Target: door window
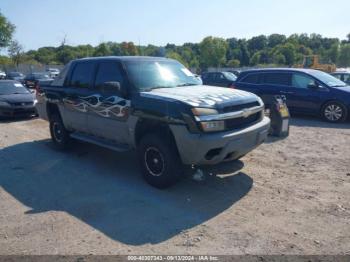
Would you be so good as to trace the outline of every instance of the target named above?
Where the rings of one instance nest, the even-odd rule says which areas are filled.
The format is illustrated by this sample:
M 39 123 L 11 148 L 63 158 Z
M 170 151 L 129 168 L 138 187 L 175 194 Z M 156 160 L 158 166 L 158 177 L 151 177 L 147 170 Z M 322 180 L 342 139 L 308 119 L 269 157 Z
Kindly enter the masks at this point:
M 242 81 L 244 83 L 254 84 L 258 84 L 259 78 L 259 74 L 250 74 L 246 76 Z
M 312 78 L 306 75 L 298 74 L 293 74 L 292 79 L 292 86 L 296 88 L 300 88 L 307 89 L 309 85 L 315 85 L 316 83 L 316 81 Z
M 96 75 L 95 86 L 95 87 L 103 92 L 111 92 L 116 91 L 118 90 L 113 90 L 114 87 L 106 87 L 105 84 L 107 82 L 119 82 L 120 86 L 124 86 L 124 78 L 122 70 L 120 64 L 116 62 L 101 62 L 99 65 L 98 70 Z
M 344 74 L 343 77 L 343 81 L 346 83 L 350 83 L 350 74 Z
M 84 63 L 79 63 L 75 66 L 72 77 L 71 76 L 70 86 L 74 87 L 83 88 L 88 88 L 90 85 L 91 78 L 94 72 L 94 65 L 93 63 L 83 62 Z
M 290 86 L 291 82 L 291 75 L 288 73 L 268 73 L 264 74 L 264 83 L 266 84 L 277 85 L 281 85 Z

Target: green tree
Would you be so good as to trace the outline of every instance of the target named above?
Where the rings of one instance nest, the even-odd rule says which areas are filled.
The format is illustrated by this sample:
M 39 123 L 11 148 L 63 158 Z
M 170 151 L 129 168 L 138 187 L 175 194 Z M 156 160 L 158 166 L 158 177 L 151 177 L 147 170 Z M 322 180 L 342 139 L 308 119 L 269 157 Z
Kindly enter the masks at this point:
M 203 68 L 204 67 L 218 67 L 226 63 L 226 59 L 227 43 L 224 39 L 220 38 L 212 37 L 211 36 L 203 39 L 201 43 L 199 44 L 200 52 L 200 62 Z
M 326 50 L 324 56 L 325 60 L 330 62 L 331 63 L 337 64 L 339 56 L 339 45 L 340 44 L 336 43 L 332 45 L 329 50 Z
M 247 44 L 245 40 L 241 40 L 239 44 L 240 44 L 240 56 L 239 60 L 240 60 L 242 66 L 248 66 L 250 63 L 250 53 L 248 49 Z
M 350 65 L 350 43 L 348 44 L 344 44 L 341 46 L 339 58 L 338 63 L 339 66 L 344 67 L 349 67 Z
M 286 62 L 286 64 L 290 66 L 294 64 L 296 60 L 296 50 L 295 46 L 291 43 L 285 43 L 287 44 L 280 45 L 276 47 L 278 52 L 284 55 Z
M 232 59 L 228 61 L 227 64 L 228 67 L 236 68 L 240 66 L 240 61 L 237 59 Z
M 107 56 L 112 55 L 112 52 L 109 47 L 106 43 L 102 43 L 98 45 L 95 49 L 93 55 L 98 57 L 99 56 Z
M 13 42 L 12 40 L 8 48 L 8 53 L 13 62 L 16 67 L 23 61 L 25 55 L 23 50 L 23 46 L 18 43 L 18 41 L 14 40 Z
M 277 34 L 273 34 L 269 35 L 267 40 L 268 42 L 268 47 L 273 48 L 278 45 L 284 44 L 286 41 L 286 37 L 285 35 Z
M 252 52 L 253 52 L 265 49 L 267 46 L 268 40 L 267 42 L 267 37 L 265 35 L 261 35 L 259 36 L 253 37 L 249 40 L 248 41 L 248 49 Z
M 61 63 L 62 64 L 66 64 L 70 61 L 77 58 L 76 51 L 75 53 L 75 48 L 71 46 L 65 45 L 61 45 L 57 50 L 57 61 Z
M 12 36 L 15 30 L 15 26 L 7 20 L 7 19 L 0 11 L 0 48 L 8 47 L 11 43 Z
M 284 65 L 286 64 L 286 60 L 285 56 L 281 53 L 279 52 L 275 52 L 272 57 L 272 62 L 275 64 L 280 65 Z
M 166 57 L 169 58 L 174 59 L 178 61 L 186 67 L 188 67 L 189 66 L 182 56 L 176 52 L 174 51 L 170 51 L 166 53 Z
M 260 61 L 260 52 L 258 52 L 254 53 L 254 54 L 250 60 L 250 64 L 253 66 L 258 65 Z
M 56 57 L 56 49 L 53 47 L 41 47 L 43 48 L 39 48 L 32 56 L 30 52 L 27 52 L 27 55 L 32 58 L 33 58 L 40 63 L 45 64 L 55 63 Z

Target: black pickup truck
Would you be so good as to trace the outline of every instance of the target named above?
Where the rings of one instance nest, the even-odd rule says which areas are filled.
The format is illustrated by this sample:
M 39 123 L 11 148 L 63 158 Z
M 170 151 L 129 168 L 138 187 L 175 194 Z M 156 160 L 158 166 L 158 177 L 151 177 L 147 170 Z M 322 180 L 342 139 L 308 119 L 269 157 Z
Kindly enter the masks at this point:
M 172 59 L 151 57 L 100 57 L 96 58 L 87 58 L 71 61 L 49 86 L 37 86 L 37 109 L 40 117 L 49 121 L 52 139 L 57 148 L 64 149 L 69 145 L 71 138 L 82 140 L 119 151 L 124 151 L 136 148 L 138 153 L 140 165 L 147 183 L 159 188 L 165 188 L 175 183 L 182 175 L 183 167 L 187 165 L 200 165 L 211 164 L 238 159 L 262 143 L 267 135 L 271 120 L 264 116 L 264 104 L 256 95 L 243 91 L 228 88 L 204 86 L 191 72 L 178 62 Z

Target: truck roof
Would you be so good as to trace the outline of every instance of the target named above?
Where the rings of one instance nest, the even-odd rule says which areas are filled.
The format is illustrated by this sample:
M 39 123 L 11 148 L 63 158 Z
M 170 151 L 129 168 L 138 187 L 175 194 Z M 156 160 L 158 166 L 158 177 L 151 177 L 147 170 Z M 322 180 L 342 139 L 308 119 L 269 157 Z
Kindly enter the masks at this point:
M 142 56 L 102 56 L 98 57 L 89 57 L 73 60 L 74 61 L 87 61 L 94 60 L 92 61 L 99 60 L 109 60 L 128 61 L 175 61 L 175 60 L 168 58 L 164 57 L 160 57 Z
M 245 73 L 243 74 L 254 72 L 276 72 L 280 71 L 289 72 L 298 72 L 311 73 L 319 70 L 312 69 L 298 68 L 258 68 L 256 69 L 250 69 L 242 71 L 241 73 Z

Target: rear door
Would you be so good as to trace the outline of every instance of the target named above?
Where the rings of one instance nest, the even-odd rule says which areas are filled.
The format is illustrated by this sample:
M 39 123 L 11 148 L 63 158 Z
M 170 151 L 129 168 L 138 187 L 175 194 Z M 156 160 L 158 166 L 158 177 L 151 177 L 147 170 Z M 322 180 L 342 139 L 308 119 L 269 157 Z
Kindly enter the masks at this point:
M 260 79 L 261 74 L 257 73 L 248 73 L 244 75 L 244 73 L 238 78 L 240 78 L 236 83 L 237 88 L 243 90 L 254 93 L 255 94 L 260 96 Z
M 119 61 L 106 60 L 99 62 L 94 83 L 94 94 L 93 96 L 94 102 L 89 111 L 88 118 L 88 126 L 92 134 L 103 138 L 112 140 L 116 142 L 123 143 L 128 140 L 128 127 L 126 122 L 129 116 L 130 106 L 130 100 L 126 98 L 126 93 L 122 94 L 118 88 L 112 86 L 108 86 L 108 83 L 114 83 L 118 82 L 122 90 L 128 90 L 128 85 L 125 73 Z
M 260 96 L 264 102 L 267 106 L 270 106 L 274 100 L 275 96 L 283 96 L 287 97 L 291 92 L 290 88 L 291 78 L 291 74 L 287 72 L 266 72 L 261 75 Z
M 92 83 L 94 77 L 95 69 L 95 61 L 79 61 L 72 65 L 73 66 L 71 74 L 66 84 L 65 85 L 63 97 L 64 110 L 63 114 L 65 124 L 72 129 L 77 131 L 89 133 L 88 124 L 87 125 L 88 112 L 91 105 L 91 95 L 93 95 Z

